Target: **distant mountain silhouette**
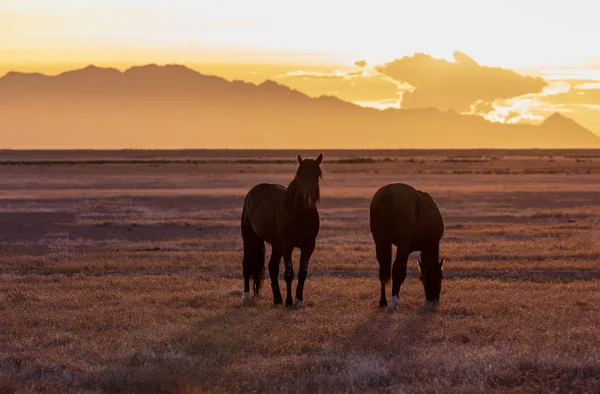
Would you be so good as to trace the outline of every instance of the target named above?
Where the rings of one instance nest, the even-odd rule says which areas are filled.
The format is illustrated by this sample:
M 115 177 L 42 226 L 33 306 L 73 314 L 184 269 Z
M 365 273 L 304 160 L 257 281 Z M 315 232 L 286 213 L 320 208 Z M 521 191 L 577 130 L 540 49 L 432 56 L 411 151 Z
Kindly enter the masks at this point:
M 548 127 L 564 129 L 574 128 L 585 129 L 580 125 L 576 122 L 564 116 L 557 112 L 555 112 L 543 122 L 544 127 Z
M 0 148 L 173 148 L 186 147 L 209 148 L 496 148 L 555 148 L 600 147 L 600 138 L 573 121 L 559 114 L 552 115 L 541 125 L 507 125 L 489 122 L 478 116 L 460 115 L 453 111 L 442 111 L 432 108 L 382 111 L 358 106 L 329 96 L 311 98 L 297 91 L 268 80 L 258 85 L 204 75 L 181 65 L 145 65 L 123 71 L 92 66 L 63 73 L 56 76 L 11 72 L 0 78 L 0 116 L 3 131 Z

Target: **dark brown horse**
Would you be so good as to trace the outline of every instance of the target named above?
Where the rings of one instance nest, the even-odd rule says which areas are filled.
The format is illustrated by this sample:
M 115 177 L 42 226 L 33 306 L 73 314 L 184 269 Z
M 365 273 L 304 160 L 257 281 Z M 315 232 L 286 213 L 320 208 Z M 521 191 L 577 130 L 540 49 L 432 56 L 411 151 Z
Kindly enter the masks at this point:
M 381 283 L 381 292 L 380 307 L 387 306 L 385 287 L 392 277 L 392 293 L 391 310 L 397 310 L 399 303 L 399 293 L 401 285 L 406 277 L 407 260 L 411 252 L 421 251 L 421 259 L 418 264 L 425 293 L 426 302 L 438 302 L 441 289 L 441 282 L 443 278 L 443 259 L 439 262 L 439 243 L 444 231 L 444 225 L 439 209 L 429 194 L 415 189 L 409 185 L 396 183 L 384 186 L 375 193 L 370 206 L 370 227 L 376 246 L 376 254 L 379 265 L 379 276 Z M 392 267 L 392 244 L 397 247 L 396 256 Z
M 301 251 L 298 280 L 294 305 L 302 306 L 304 284 L 306 279 L 309 261 L 315 247 L 315 241 L 319 230 L 320 222 L 317 206 L 320 199 L 319 181 L 322 176 L 321 165 L 323 157 L 321 153 L 316 160 L 297 158 L 299 164 L 295 177 L 287 188 L 280 185 L 264 183 L 254 186 L 246 196 L 242 212 L 241 225 L 244 249 L 243 263 L 244 289 L 242 301 L 245 305 L 249 299 L 250 280 L 252 276 L 254 296 L 259 294 L 264 271 L 265 255 L 265 240 L 272 246 L 272 254 L 268 265 L 275 305 L 283 303 L 278 281 L 280 260 L 283 256 L 285 267 L 284 276 L 287 288 L 286 305 L 292 305 L 291 287 L 294 276 L 292 260 L 292 251 L 297 246 Z

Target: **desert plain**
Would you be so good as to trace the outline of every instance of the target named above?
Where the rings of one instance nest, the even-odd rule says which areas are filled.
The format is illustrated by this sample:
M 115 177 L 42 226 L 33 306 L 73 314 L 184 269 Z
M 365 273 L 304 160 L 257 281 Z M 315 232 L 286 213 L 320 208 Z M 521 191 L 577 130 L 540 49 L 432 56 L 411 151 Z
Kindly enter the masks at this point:
M 321 151 L 6 151 L 0 151 L 0 392 L 480 392 L 599 392 L 600 384 L 600 150 L 428 150 L 324 151 L 320 231 L 304 289 L 304 308 L 275 307 L 267 278 L 261 296 L 242 308 L 242 289 L 240 216 L 245 193 L 258 182 L 289 184 L 295 172 L 297 154 L 314 158 Z M 438 308 L 426 308 L 415 262 L 418 252 L 410 256 L 408 277 L 401 288 L 401 307 L 394 314 L 379 308 L 378 266 L 368 223 L 368 203 L 378 188 L 392 182 L 404 182 L 431 194 L 443 214 L 446 230 L 440 246 L 446 272 Z M 293 255 L 297 273 L 298 252 Z

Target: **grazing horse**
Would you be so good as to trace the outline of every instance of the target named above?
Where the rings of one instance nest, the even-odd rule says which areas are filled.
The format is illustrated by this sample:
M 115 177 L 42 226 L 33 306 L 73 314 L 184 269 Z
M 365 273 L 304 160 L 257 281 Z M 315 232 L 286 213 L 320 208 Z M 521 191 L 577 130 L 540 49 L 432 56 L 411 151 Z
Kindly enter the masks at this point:
M 254 295 L 258 297 L 264 272 L 265 254 L 265 241 L 271 245 L 272 252 L 268 266 L 275 305 L 282 304 L 282 299 L 278 280 L 280 260 L 283 256 L 285 268 L 284 276 L 287 288 L 286 305 L 292 305 L 291 287 L 294 276 L 292 253 L 295 246 L 301 250 L 296 296 L 293 302 L 297 307 L 302 305 L 304 284 L 306 279 L 309 261 L 315 247 L 315 241 L 319 230 L 320 222 L 317 206 L 320 199 L 319 181 L 322 177 L 321 165 L 323 157 L 321 153 L 317 159 L 303 159 L 298 155 L 297 160 L 299 165 L 295 177 L 287 188 L 276 184 L 263 183 L 255 186 L 246 194 L 241 220 L 244 253 L 243 262 L 244 289 L 242 301 L 245 306 L 249 300 L 250 277 L 252 277 Z
M 439 262 L 439 243 L 444 231 L 443 219 L 437 206 L 429 194 L 415 189 L 409 185 L 397 183 L 387 185 L 379 189 L 373 197 L 370 207 L 370 229 L 376 245 L 376 255 L 379 265 L 379 278 L 381 282 L 381 290 L 380 307 L 387 306 L 385 287 L 392 276 L 392 298 L 390 308 L 395 311 L 398 307 L 400 287 L 406 277 L 407 260 L 411 252 L 421 251 L 421 260 L 417 261 L 421 274 L 420 279 L 423 283 L 426 302 L 438 302 L 441 289 L 441 282 L 443 278 L 443 259 Z M 392 244 L 397 247 L 395 260 L 391 268 Z

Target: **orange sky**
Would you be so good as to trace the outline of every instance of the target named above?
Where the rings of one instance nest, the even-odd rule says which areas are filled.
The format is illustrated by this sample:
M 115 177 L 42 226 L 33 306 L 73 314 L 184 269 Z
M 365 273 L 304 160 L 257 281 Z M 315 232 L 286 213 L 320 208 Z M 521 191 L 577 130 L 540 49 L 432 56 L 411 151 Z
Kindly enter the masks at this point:
M 600 60 L 600 46 L 594 45 L 592 37 L 600 37 L 597 7 L 592 1 L 549 2 L 542 0 L 487 2 L 477 0 L 423 1 L 416 2 L 385 0 L 375 0 L 360 4 L 337 0 L 327 1 L 305 0 L 301 2 L 221 0 L 217 2 L 170 0 L 94 0 L 84 1 L 62 0 L 3 0 L 0 18 L 2 62 L 16 64 L 78 62 L 126 62 L 130 63 L 221 61 L 274 60 L 348 61 L 363 58 L 372 63 L 379 63 L 418 51 L 449 59 L 455 49 L 467 53 L 482 63 L 508 67 L 588 66 Z
M 123 69 L 131 65 L 153 62 L 186 64 L 202 72 L 255 82 L 272 79 L 314 96 L 329 94 L 363 105 L 379 107 L 402 106 L 402 93 L 415 88 L 399 80 L 380 73 L 376 67 L 419 51 L 455 64 L 453 53 L 458 50 L 474 59 L 479 65 L 501 67 L 544 77 L 550 85 L 543 91 L 491 100 L 480 114 L 493 121 L 512 122 L 537 122 L 556 110 L 564 112 L 600 135 L 600 85 L 600 46 L 595 42 L 600 35 L 599 7 L 592 1 L 550 2 L 540 0 L 489 2 L 477 0 L 434 1 L 430 0 L 415 2 L 378 0 L 362 3 L 308 0 L 300 2 L 284 2 L 273 0 L 240 1 L 222 0 L 218 2 L 199 1 L 115 0 L 100 1 L 34 0 L 21 1 L 1 0 L 2 6 L 0 17 L 0 74 L 13 70 L 55 73 L 93 63 L 102 66 L 114 66 Z M 361 58 L 368 64 L 359 70 L 353 63 Z M 428 89 L 434 91 L 441 86 L 421 86 L 420 96 Z

